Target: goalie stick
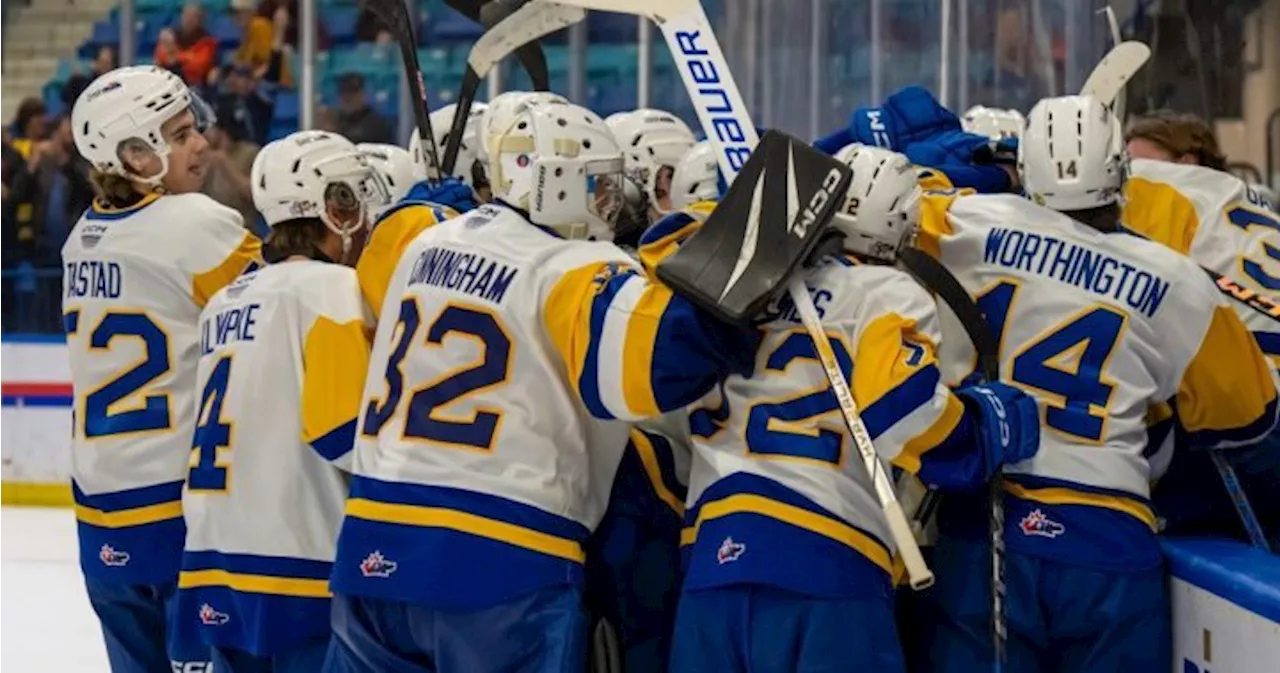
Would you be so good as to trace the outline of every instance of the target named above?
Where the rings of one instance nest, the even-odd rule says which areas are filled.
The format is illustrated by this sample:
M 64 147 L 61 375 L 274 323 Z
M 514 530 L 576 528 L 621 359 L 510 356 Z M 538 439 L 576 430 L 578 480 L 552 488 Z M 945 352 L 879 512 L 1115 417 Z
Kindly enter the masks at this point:
M 1100 11 L 1105 14 L 1107 20 L 1112 41 L 1114 47 L 1123 43 L 1123 40 L 1119 23 L 1114 9 L 1109 4 Z M 1126 100 L 1121 91 L 1117 96 L 1112 107 L 1113 112 L 1122 125 L 1125 123 Z
M 1151 57 L 1151 50 L 1147 45 L 1136 41 L 1126 41 L 1115 45 L 1097 64 L 1080 90 L 1080 95 L 1092 96 L 1113 110 L 1121 93 L 1126 85 Z
M 548 3 L 644 16 L 657 24 L 679 66 L 678 70 L 694 104 L 701 124 L 716 153 L 719 166 L 727 182 L 733 181 L 758 143 L 759 137 L 700 2 L 693 0 L 535 0 L 530 4 Z M 795 277 L 789 283 L 788 291 L 811 339 L 874 488 L 892 538 L 904 563 L 912 588 L 922 589 L 932 585 L 934 578 L 924 561 L 905 515 L 896 497 L 886 470 L 858 413 L 857 406 L 802 279 Z

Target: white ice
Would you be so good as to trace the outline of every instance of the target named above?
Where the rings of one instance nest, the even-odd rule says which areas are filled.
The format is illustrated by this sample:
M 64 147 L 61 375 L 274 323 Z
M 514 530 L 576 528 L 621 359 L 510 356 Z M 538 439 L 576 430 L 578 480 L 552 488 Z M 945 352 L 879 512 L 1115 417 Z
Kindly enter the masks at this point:
M 3 561 L 0 571 L 0 670 L 4 673 L 105 673 L 109 670 L 101 632 L 87 597 L 77 560 L 77 546 L 74 515 L 70 509 L 55 509 L 4 507 L 0 512 L 0 551 Z

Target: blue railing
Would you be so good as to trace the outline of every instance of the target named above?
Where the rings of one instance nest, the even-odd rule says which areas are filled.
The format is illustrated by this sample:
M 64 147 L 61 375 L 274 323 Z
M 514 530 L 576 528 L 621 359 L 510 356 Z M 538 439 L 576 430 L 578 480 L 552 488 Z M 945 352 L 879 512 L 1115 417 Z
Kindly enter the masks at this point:
M 0 321 L 0 331 L 6 334 L 14 333 L 31 334 L 61 334 L 61 310 L 62 268 L 38 268 L 24 262 L 16 267 L 0 272 L 2 283 L 0 303 L 2 314 Z

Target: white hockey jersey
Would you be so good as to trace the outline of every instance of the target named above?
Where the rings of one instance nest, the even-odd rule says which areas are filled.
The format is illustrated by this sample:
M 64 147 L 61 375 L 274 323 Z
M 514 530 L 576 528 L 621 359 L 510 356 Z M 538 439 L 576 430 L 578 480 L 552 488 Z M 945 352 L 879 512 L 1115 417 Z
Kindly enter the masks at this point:
M 1035 396 L 1042 406 L 1041 448 L 1034 458 L 1006 468 L 1006 541 L 1011 549 L 1106 567 L 1135 568 L 1160 563 L 1148 487 L 1168 463 L 1148 437 L 1148 414 L 1172 411 L 1193 445 L 1224 446 L 1246 443 L 1265 435 L 1276 422 L 1276 377 L 1243 324 L 1194 262 L 1156 243 L 1124 233 L 1105 234 L 1014 195 L 931 194 L 923 199 L 919 247 L 942 261 L 975 299 L 1000 341 L 1000 379 Z M 950 311 L 944 314 L 942 359 L 950 382 L 960 381 L 975 369 L 972 345 Z M 983 507 L 969 508 L 975 528 L 981 528 Z M 940 517 L 938 529 L 968 527 Z M 967 508 L 947 506 L 943 514 Z
M 1206 167 L 1135 158 L 1131 163 L 1131 174 L 1125 188 L 1124 224 L 1126 228 L 1186 255 L 1198 263 L 1280 303 L 1280 217 L 1263 194 L 1231 174 Z M 1241 303 L 1230 303 L 1253 332 L 1264 352 L 1280 367 L 1280 323 Z
M 730 377 L 691 412 L 694 449 L 683 543 L 689 551 L 685 589 L 745 583 L 772 585 L 819 597 L 888 596 L 895 551 L 875 493 L 808 335 L 788 297 L 771 309 L 752 375 Z M 939 337 L 934 300 L 906 274 L 890 267 L 857 264 L 853 259 L 836 258 L 808 272 L 806 282 L 880 457 L 915 474 L 939 467 L 931 462 L 944 455 L 951 468 L 982 461 L 973 447 L 971 422 L 962 403 L 942 382 L 934 353 Z
M 194 391 L 199 339 L 197 319 L 207 300 L 249 266 L 260 262 L 260 241 L 242 226 L 240 214 L 200 194 L 152 195 L 129 208 L 114 210 L 95 203 L 76 224 L 63 248 L 63 309 L 74 392 L 72 479 L 80 535 L 81 563 L 85 574 L 126 583 L 173 581 L 179 568 L 183 536 L 181 497 L 195 415 Z
M 680 408 L 697 399 L 733 366 L 748 367 L 756 335 L 706 318 L 664 286 L 650 283 L 626 254 L 611 244 L 564 240 L 503 205 L 487 205 L 421 232 L 407 248 L 391 279 L 375 337 L 353 465 L 354 475 L 334 571 L 334 591 L 429 605 L 468 608 L 495 604 L 539 587 L 582 581 L 583 541 L 601 519 L 629 428 L 626 423 Z
M 329 631 L 328 582 L 347 493 L 346 475 L 335 465 L 348 465 L 369 356 L 372 322 L 365 313 L 355 271 L 345 266 L 310 260 L 281 262 L 243 276 L 215 295 L 201 315 L 197 419 L 183 504 L 188 527 L 179 586 L 179 620 L 210 644 L 266 655 L 287 651 L 306 639 L 324 636 Z M 225 617 L 209 620 L 210 611 Z

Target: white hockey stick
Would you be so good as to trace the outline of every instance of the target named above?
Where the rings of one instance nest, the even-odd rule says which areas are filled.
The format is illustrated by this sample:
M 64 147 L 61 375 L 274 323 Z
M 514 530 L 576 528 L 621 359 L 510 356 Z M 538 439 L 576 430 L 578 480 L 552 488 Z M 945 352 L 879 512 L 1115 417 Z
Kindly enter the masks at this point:
M 524 5 L 485 32 L 473 45 L 468 56 L 468 64 L 481 78 L 485 77 L 494 65 L 523 45 L 556 31 L 582 21 L 586 15 L 585 9 L 559 3 L 531 2 Z
M 1113 48 L 1123 43 L 1121 31 L 1117 16 L 1113 8 L 1108 4 L 1102 11 L 1106 16 L 1112 41 Z M 1114 114 L 1123 126 L 1125 120 L 1126 102 L 1124 96 L 1118 94 L 1112 107 Z
M 558 4 L 648 17 L 658 25 L 674 58 L 705 133 L 716 150 L 718 164 L 727 182 L 732 182 L 759 141 L 756 129 L 699 0 L 534 0 L 535 3 L 553 2 Z M 794 278 L 788 287 L 791 298 L 810 336 L 879 500 L 892 540 L 904 562 L 911 586 L 918 590 L 932 585 L 934 578 L 924 561 L 907 519 L 897 500 L 886 470 L 859 415 L 855 401 L 829 342 L 811 298 L 801 278 Z
M 1147 45 L 1136 41 L 1126 41 L 1118 44 L 1107 53 L 1093 70 L 1082 87 L 1080 93 L 1093 97 L 1109 107 L 1114 105 L 1127 84 L 1149 59 L 1152 52 Z

